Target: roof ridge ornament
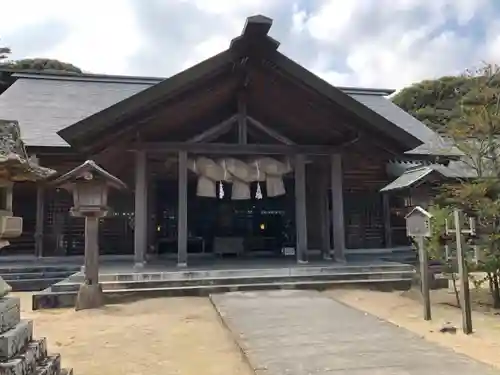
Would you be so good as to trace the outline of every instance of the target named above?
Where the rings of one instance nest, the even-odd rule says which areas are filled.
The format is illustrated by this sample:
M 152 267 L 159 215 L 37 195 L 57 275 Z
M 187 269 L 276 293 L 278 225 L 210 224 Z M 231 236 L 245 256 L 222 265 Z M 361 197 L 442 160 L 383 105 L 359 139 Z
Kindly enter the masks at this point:
M 231 40 L 230 45 L 230 49 L 240 52 L 251 50 L 255 50 L 255 47 L 261 47 L 257 49 L 268 50 L 275 50 L 279 47 L 280 43 L 268 35 L 268 33 L 271 28 L 273 23 L 272 19 L 263 15 L 254 15 L 247 18 L 241 35 Z

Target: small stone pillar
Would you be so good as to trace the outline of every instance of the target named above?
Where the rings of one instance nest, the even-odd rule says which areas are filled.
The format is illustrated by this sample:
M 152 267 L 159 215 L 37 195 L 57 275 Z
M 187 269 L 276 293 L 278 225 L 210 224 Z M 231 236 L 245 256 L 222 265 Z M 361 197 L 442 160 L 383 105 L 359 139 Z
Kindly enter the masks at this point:
M 80 286 L 75 307 L 76 310 L 98 308 L 104 304 L 104 297 L 102 287 L 99 282 L 99 253 L 98 234 L 99 220 L 107 216 L 109 209 L 107 202 L 109 188 L 126 189 L 125 183 L 108 173 L 94 162 L 89 160 L 54 181 L 53 185 L 62 187 L 73 193 L 74 205 L 71 211 L 73 216 L 85 218 L 85 249 L 84 274 L 84 282 Z

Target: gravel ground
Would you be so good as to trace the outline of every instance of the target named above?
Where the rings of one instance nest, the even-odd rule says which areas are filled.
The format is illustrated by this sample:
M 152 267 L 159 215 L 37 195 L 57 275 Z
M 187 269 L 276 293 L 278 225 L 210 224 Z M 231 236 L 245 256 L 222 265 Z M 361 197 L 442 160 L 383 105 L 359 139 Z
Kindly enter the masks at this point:
M 461 311 L 455 307 L 443 305 L 443 300 L 454 300 L 453 294 L 444 299 L 443 294 L 450 294 L 445 290 L 433 291 L 431 295 L 432 307 L 432 321 L 428 322 L 423 320 L 423 308 L 420 302 L 419 292 L 415 290 L 407 292 L 383 292 L 364 290 L 344 290 L 340 289 L 324 292 L 328 295 L 348 305 L 376 316 L 411 331 L 428 340 L 450 348 L 457 352 L 500 369 L 500 316 L 474 311 L 473 316 L 474 333 L 468 336 L 461 333 Z M 447 321 L 457 328 L 456 335 L 438 332 Z
M 74 367 L 75 374 L 98 375 L 168 375 L 172 374 L 191 375 L 249 375 L 253 373 L 245 362 L 230 335 L 222 325 L 209 300 L 204 298 L 160 298 L 137 301 L 124 304 L 107 306 L 102 309 L 76 312 L 70 309 L 31 311 L 31 293 L 13 293 L 22 297 L 22 317 L 34 319 L 35 333 L 37 337 L 47 336 L 50 351 L 62 353 L 63 367 Z

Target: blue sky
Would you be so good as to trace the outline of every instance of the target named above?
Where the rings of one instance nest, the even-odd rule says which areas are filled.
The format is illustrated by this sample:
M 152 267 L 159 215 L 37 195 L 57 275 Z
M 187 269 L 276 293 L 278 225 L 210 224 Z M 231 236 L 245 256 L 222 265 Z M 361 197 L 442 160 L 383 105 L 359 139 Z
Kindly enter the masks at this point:
M 263 13 L 275 20 L 270 34 L 281 42 L 280 50 L 333 84 L 340 85 L 399 88 L 423 79 L 458 73 L 485 62 L 500 63 L 500 3 L 496 0 L 141 0 L 45 0 L 2 3 L 2 22 L 0 26 L 0 43 L 12 47 L 14 58 L 33 57 L 48 57 L 70 62 L 89 72 L 98 73 L 159 76 L 169 76 L 228 47 L 230 39 L 240 33 L 246 16 Z

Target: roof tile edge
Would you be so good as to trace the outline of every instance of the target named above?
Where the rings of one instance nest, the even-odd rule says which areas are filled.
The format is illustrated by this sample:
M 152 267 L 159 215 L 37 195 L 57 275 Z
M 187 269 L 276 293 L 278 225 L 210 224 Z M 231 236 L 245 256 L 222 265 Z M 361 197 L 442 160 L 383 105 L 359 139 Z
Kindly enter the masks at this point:
M 14 72 L 13 70 L 12 75 L 14 78 L 37 79 L 71 81 L 82 81 L 93 82 L 112 83 L 135 84 L 149 84 L 154 85 L 168 78 L 169 77 L 136 76 L 128 75 L 119 75 L 97 74 L 90 73 L 76 74 L 63 72 L 59 73 L 55 72 L 25 71 L 19 72 L 21 71 Z M 388 96 L 395 92 L 395 89 L 363 87 L 338 86 L 334 86 L 348 94 L 363 95 L 367 95 Z

